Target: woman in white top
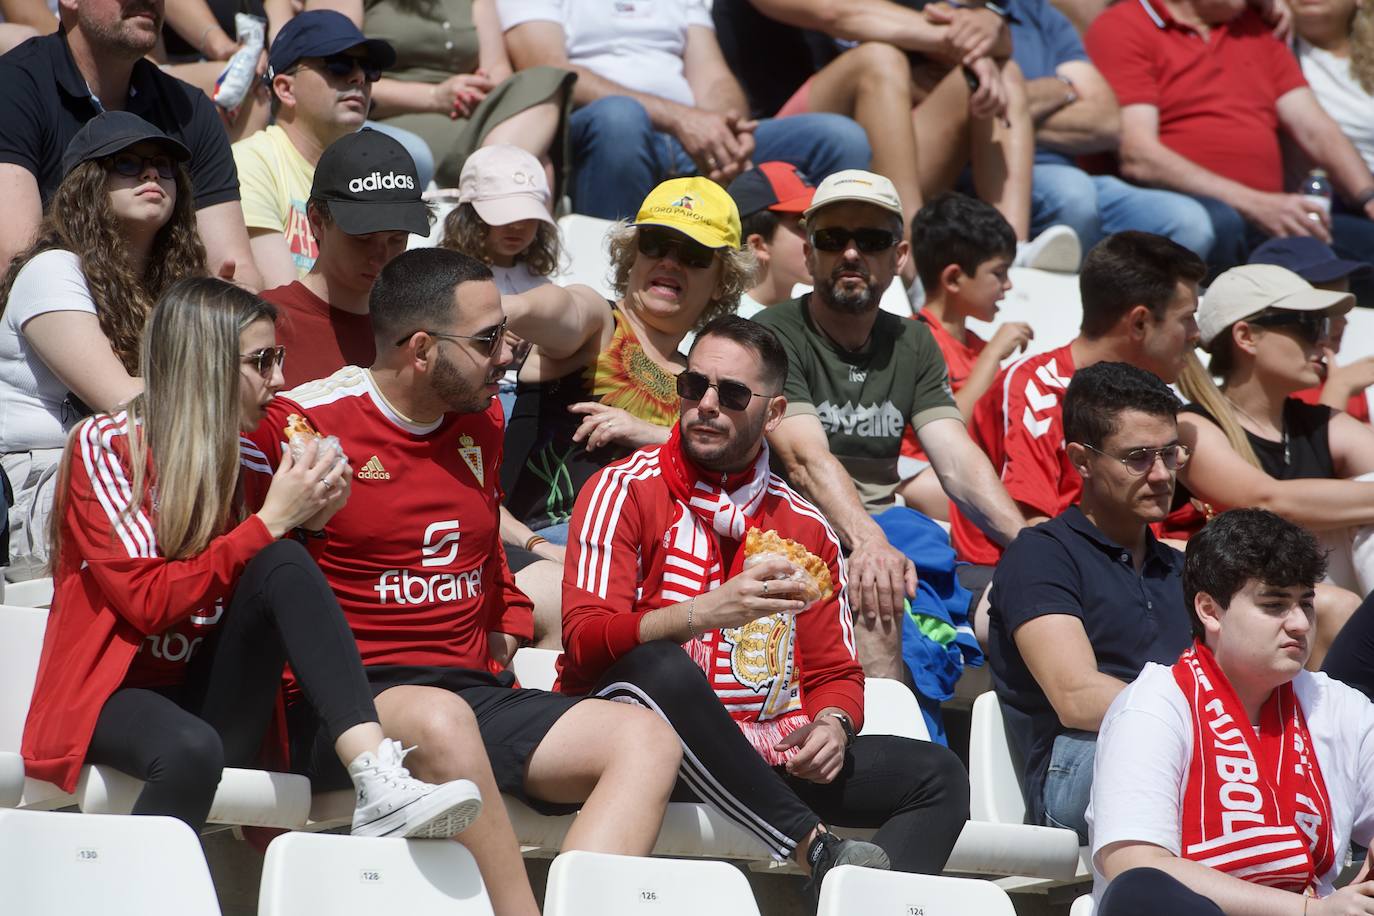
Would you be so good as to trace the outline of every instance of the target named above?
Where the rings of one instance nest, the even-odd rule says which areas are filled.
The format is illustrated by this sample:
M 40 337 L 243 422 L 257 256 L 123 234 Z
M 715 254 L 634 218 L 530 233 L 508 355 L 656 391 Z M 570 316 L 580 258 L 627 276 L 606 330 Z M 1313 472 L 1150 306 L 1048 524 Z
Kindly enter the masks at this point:
M 74 137 L 64 156 L 64 176 L 32 244 L 14 259 L 0 283 L 0 435 L 0 464 L 16 492 L 10 511 L 11 539 L 8 578 L 12 581 L 43 575 L 48 553 L 46 534 L 56 467 L 69 430 L 91 410 L 111 412 L 143 389 L 136 370 L 139 345 L 149 308 L 176 279 L 205 273 L 205 252 L 197 233 L 185 146 L 128 112 L 106 112 L 89 121 Z
M 1292 5 L 1295 33 L 1295 50 L 1308 83 L 1324 109 L 1339 125 L 1370 167 L 1374 171 L 1374 4 L 1357 0 L 1307 0 Z
M 1099 731 L 1089 821 L 1098 916 L 1226 914 L 1233 916 L 1338 916 L 1374 912 L 1374 882 L 1366 881 L 1368 861 L 1348 887 L 1333 888 L 1351 840 L 1367 848 L 1374 835 L 1374 705 L 1360 692 L 1323 674 L 1304 671 L 1314 633 L 1314 587 L 1325 569 L 1324 551 L 1307 531 L 1263 509 L 1222 512 L 1188 543 L 1182 584 L 1197 641 L 1172 667 L 1150 664 L 1112 703 Z

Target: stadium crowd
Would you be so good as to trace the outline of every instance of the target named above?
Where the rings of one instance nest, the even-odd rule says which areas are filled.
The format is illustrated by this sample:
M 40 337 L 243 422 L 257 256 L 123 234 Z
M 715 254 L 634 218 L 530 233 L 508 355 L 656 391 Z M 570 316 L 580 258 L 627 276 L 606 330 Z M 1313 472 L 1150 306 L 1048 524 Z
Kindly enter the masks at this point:
M 702 801 L 808 875 L 813 892 L 837 864 L 939 874 L 969 816 L 969 774 L 947 743 L 941 708 L 968 667 L 988 665 L 1022 775 L 1028 822 L 1071 830 L 1089 847 L 1099 913 L 1374 914 L 1369 864 L 1337 890 L 1347 853 L 1374 840 L 1374 437 L 1367 400 L 1374 358 L 1338 361 L 1350 309 L 1374 306 L 1374 6 L 1352 0 L 619 0 L 0 0 L 0 447 L 8 582 L 52 577 L 54 596 L 22 746 L 27 774 L 71 791 L 84 764 L 105 764 L 145 782 L 133 810 L 203 827 L 224 766 L 277 766 L 356 793 L 355 835 L 453 838 L 471 851 L 500 916 L 538 913 L 502 793 L 545 813 L 579 812 L 562 848 L 649 856 L 669 801 Z M 1002 321 L 985 340 L 968 322 L 995 323 L 1014 267 L 1077 274 L 1083 312 L 1077 337 L 1031 352 L 1036 322 Z M 605 218 L 614 298 L 560 279 L 568 260 L 556 215 Z M 863 734 L 865 677 L 903 680 L 917 696 L 932 741 Z M 530 645 L 562 650 L 554 691 L 522 688 L 509 663 Z M 878 307 L 893 283 L 905 293 L 905 316 Z M 829 826 L 874 828 L 871 841 L 839 838 Z

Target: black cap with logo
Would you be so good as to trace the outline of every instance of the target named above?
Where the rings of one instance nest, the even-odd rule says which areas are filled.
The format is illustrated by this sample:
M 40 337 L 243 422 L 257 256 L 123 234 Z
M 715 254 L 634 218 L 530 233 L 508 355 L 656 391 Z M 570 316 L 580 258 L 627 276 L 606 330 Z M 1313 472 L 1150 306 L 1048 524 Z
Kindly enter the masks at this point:
M 390 136 L 368 127 L 337 140 L 324 151 L 315 170 L 310 196 L 328 201 L 331 217 L 346 234 L 359 235 L 382 231 L 405 231 L 426 236 L 430 231 L 429 209 L 422 199 L 416 169 L 412 158 L 401 144 Z

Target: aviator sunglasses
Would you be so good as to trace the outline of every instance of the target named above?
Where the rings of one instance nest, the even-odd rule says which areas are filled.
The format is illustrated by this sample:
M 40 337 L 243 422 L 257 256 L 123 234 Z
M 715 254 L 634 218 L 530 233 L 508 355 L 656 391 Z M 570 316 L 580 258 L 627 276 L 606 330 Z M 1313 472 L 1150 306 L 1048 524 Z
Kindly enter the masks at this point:
M 1157 459 L 1163 462 L 1164 467 L 1171 472 L 1177 471 L 1188 463 L 1191 453 L 1190 447 L 1180 444 L 1175 444 L 1158 448 L 1137 448 L 1130 451 L 1124 456 L 1113 455 L 1087 443 L 1081 443 L 1087 448 L 1103 456 L 1122 463 L 1132 475 L 1139 476 L 1147 474 L 1152 468 Z
M 283 344 L 269 348 L 265 348 L 246 355 L 240 355 L 241 362 L 253 366 L 264 379 L 270 379 L 274 366 L 281 367 L 284 363 L 286 348 Z
M 464 335 L 440 332 L 427 329 L 418 329 L 410 332 L 395 342 L 395 346 L 399 347 L 407 344 L 414 334 L 422 332 L 436 338 L 454 340 L 465 340 L 472 341 L 488 356 L 492 356 L 499 347 L 507 332 L 507 321 L 503 320 L 500 324 L 487 329 L 476 335 Z
M 721 380 L 713 384 L 704 374 L 686 369 L 676 377 L 676 390 L 680 397 L 686 400 L 697 401 L 704 397 L 708 388 L 716 388 L 719 405 L 725 408 L 738 411 L 746 410 L 753 397 L 767 398 L 775 396 L 756 393 L 744 384 L 735 381 Z

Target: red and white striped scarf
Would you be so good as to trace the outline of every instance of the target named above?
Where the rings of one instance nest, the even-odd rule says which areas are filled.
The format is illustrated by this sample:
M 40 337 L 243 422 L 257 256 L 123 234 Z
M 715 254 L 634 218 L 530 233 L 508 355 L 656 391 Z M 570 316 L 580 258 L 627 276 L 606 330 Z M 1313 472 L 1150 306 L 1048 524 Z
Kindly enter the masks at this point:
M 1181 838 L 1183 857 L 1251 882 L 1300 893 L 1307 891 L 1331 867 L 1334 857 L 1330 802 L 1303 712 L 1290 682 L 1277 688 L 1261 708 L 1258 735 L 1253 728 L 1241 703 L 1211 652 L 1199 642 L 1183 653 L 1171 670 L 1191 709 L 1193 722 L 1193 753 L 1185 787 Z
M 662 546 L 666 554 L 659 600 L 661 606 L 682 602 L 714 589 L 741 571 L 744 558 L 743 544 L 735 551 L 728 575 L 722 572 L 720 537 L 742 542 L 748 530 L 757 526 L 769 479 L 769 452 L 765 442 L 745 481 L 727 492 L 720 483 L 711 480 L 682 453 L 679 426 L 674 426 L 668 442 L 661 447 L 659 462 L 663 479 L 678 503 L 678 514 L 663 536 Z M 781 764 L 798 751 L 774 751 L 775 743 L 810 722 L 801 706 L 799 673 L 794 662 L 795 623 L 791 615 L 775 614 L 738 627 L 703 633 L 683 647 L 703 671 L 746 738 L 770 764 Z

